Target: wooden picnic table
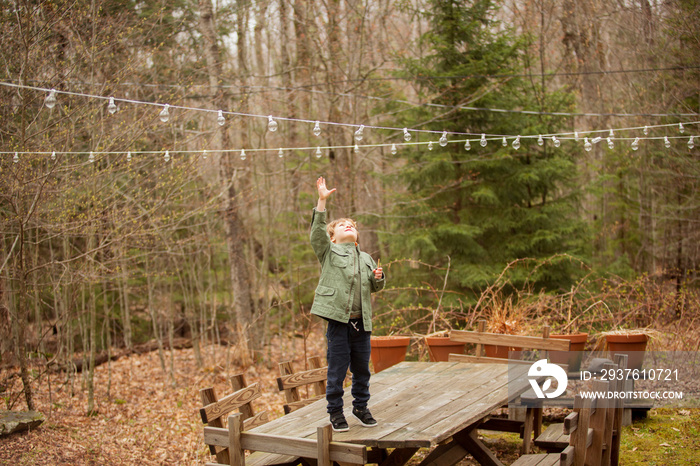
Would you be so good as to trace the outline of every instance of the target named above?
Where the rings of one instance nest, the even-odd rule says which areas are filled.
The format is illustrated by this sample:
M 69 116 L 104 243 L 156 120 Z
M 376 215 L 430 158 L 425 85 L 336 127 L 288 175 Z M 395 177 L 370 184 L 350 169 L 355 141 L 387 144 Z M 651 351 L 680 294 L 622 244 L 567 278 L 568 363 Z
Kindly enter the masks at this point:
M 495 465 L 502 464 L 488 448 L 477 438 L 476 429 L 488 415 L 525 391 L 530 387 L 527 377 L 528 365 L 450 362 L 403 362 L 371 376 L 370 385 L 371 398 L 368 406 L 378 422 L 377 427 L 365 428 L 350 414 L 352 398 L 347 388 L 345 398 L 345 412 L 350 428 L 348 432 L 333 432 L 333 441 L 367 445 L 377 453 L 369 462 L 397 466 L 405 464 L 419 448 L 434 448 L 421 464 L 453 465 L 470 453 L 480 464 Z M 328 423 L 325 399 L 319 401 L 251 430 L 255 432 L 306 438 L 314 437 L 318 427 Z M 276 457 L 276 463 L 283 463 L 282 458 Z M 255 464 L 275 464 L 272 461 Z

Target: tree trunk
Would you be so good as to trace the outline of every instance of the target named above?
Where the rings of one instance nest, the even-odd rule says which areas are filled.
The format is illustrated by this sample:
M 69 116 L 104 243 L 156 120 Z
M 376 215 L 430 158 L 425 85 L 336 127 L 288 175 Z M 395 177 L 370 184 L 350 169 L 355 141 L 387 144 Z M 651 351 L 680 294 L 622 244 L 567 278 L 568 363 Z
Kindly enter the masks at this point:
M 18 298 L 16 306 L 16 313 L 13 319 L 13 327 L 16 338 L 15 343 L 16 352 L 20 367 L 20 374 L 23 385 L 24 394 L 28 410 L 35 410 L 33 395 L 28 367 L 26 341 L 26 332 L 28 316 L 27 289 L 27 277 L 25 273 L 27 265 L 25 262 L 26 258 L 24 239 L 25 232 L 24 225 L 20 225 L 19 242 L 19 248 L 16 265 L 16 277 L 18 281 L 19 289 Z
M 219 154 L 220 172 L 222 183 L 228 183 L 226 202 L 224 213 L 224 223 L 230 263 L 232 286 L 234 297 L 233 303 L 238 327 L 248 341 L 249 349 L 254 349 L 256 340 L 253 323 L 254 307 L 251 290 L 250 274 L 246 257 L 247 236 L 240 217 L 236 188 L 233 180 L 235 173 L 230 152 Z M 217 40 L 211 0 L 199 0 L 200 23 L 200 30 L 205 42 L 204 52 L 213 104 L 219 108 L 226 108 L 228 101 L 226 94 L 219 85 L 221 81 L 221 56 Z M 215 131 L 214 144 L 220 148 L 229 147 L 228 135 L 223 126 Z M 239 35 L 239 63 L 245 63 L 245 38 Z M 244 15 L 243 8 L 238 11 L 240 25 L 245 22 L 241 19 Z M 244 73 L 244 68 L 238 71 Z

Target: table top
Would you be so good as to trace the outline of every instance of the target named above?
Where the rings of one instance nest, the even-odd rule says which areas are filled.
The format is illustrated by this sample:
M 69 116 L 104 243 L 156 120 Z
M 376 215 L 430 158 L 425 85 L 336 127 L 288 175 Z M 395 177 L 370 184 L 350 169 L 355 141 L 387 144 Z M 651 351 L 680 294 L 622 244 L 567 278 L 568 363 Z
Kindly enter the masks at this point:
M 364 427 L 350 414 L 352 398 L 348 386 L 344 398 L 345 412 L 350 428 L 348 432 L 333 432 L 333 441 L 364 444 L 369 447 L 388 448 L 409 448 L 432 447 L 462 430 L 474 424 L 530 387 L 526 377 L 529 366 L 521 365 L 451 362 L 406 362 L 400 363 L 372 376 L 370 383 L 371 398 L 368 406 L 379 425 L 371 428 Z M 316 428 L 329 422 L 325 398 L 310 405 L 253 429 L 254 432 L 300 437 L 316 437 Z

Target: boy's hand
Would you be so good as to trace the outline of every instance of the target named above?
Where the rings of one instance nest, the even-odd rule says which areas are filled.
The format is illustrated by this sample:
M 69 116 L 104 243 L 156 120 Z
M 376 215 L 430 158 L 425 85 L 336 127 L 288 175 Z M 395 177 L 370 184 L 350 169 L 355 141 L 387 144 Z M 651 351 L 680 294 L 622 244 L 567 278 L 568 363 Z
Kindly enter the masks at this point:
M 330 195 L 331 194 L 336 191 L 336 188 L 330 189 L 332 190 L 327 189 L 325 180 L 322 176 L 317 179 L 317 186 L 319 198 L 321 200 L 326 200 Z
M 377 268 L 373 270 L 375 278 L 375 279 L 379 280 L 380 279 L 383 277 L 383 269 L 380 267 Z

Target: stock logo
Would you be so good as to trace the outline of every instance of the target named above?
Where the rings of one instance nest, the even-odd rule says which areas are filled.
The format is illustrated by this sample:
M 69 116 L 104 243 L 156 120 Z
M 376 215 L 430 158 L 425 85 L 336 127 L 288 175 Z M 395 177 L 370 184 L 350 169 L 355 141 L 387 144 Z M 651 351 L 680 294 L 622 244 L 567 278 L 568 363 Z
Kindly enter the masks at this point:
M 555 364 L 548 363 L 546 359 L 541 359 L 532 364 L 528 372 L 529 381 L 535 393 L 538 398 L 554 398 L 564 393 L 566 389 L 568 381 L 567 375 L 563 368 Z M 543 383 L 541 387 L 533 378 L 543 376 L 549 377 Z M 557 381 L 557 388 L 549 393 L 548 391 L 551 387 L 553 378 Z

